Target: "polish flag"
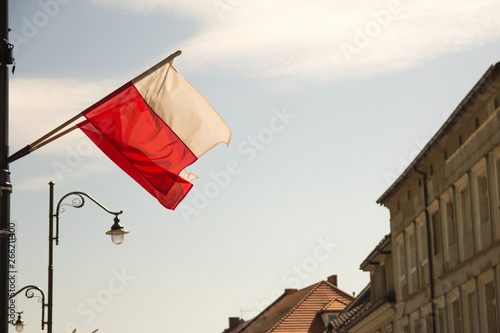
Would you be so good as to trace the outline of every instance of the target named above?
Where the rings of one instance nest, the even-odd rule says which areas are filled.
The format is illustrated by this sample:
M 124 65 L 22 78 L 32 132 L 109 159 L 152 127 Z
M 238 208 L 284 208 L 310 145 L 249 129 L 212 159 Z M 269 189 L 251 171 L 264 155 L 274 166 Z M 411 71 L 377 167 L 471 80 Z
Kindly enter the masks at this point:
M 183 170 L 220 142 L 229 143 L 231 135 L 229 127 L 200 93 L 180 75 L 172 65 L 172 55 L 82 112 L 86 120 L 78 124 L 79 128 L 113 161 L 168 209 L 174 209 L 186 195 L 193 185 L 189 182 L 197 177 Z

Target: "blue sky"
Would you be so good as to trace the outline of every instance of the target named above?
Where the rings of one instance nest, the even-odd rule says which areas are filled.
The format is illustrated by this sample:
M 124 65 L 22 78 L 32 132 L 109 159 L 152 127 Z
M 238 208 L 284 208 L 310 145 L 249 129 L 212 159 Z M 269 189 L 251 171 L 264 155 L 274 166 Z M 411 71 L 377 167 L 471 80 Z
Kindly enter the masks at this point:
M 208 332 L 222 332 L 230 316 L 252 317 L 287 288 L 302 288 L 337 273 L 341 290 L 358 293 L 370 279 L 358 267 L 389 229 L 389 212 L 375 203 L 435 132 L 492 63 L 499 61 L 500 39 L 500 4 L 496 1 L 362 1 L 352 2 L 301 0 L 254 1 L 228 0 L 192 1 L 147 0 L 102 0 L 98 1 L 44 0 L 36 1 L 10 1 L 11 42 L 15 43 L 16 71 L 10 81 L 10 152 L 16 152 L 179 48 L 184 53 L 173 62 L 178 71 L 205 96 L 232 129 L 230 146 L 218 145 L 187 169 L 198 175 L 191 192 L 174 212 L 166 209 L 104 156 L 83 134 L 76 131 L 11 164 L 13 188 L 11 217 L 18 227 L 18 288 L 31 283 L 46 289 L 48 216 L 48 181 L 55 181 L 56 201 L 69 191 L 85 191 L 113 210 L 123 210 L 122 223 L 130 232 L 121 246 L 114 246 L 105 234 L 113 218 L 89 202 L 80 210 L 68 208 L 61 216 L 61 241 L 55 252 L 54 332 L 120 331 L 125 333 L 143 331 L 188 332 L 201 327 Z M 39 331 L 40 309 L 36 301 L 17 298 L 18 309 L 23 310 L 27 333 Z

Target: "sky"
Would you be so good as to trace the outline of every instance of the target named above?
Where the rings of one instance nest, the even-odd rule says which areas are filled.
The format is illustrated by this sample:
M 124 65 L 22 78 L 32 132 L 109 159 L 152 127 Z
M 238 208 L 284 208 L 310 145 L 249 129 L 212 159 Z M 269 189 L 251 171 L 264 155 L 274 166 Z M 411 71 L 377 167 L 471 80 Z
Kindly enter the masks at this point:
M 118 247 L 105 234 L 114 218 L 89 201 L 80 209 L 66 206 L 60 217 L 60 243 L 54 250 L 54 333 L 89 332 L 193 332 L 222 332 L 228 325 L 228 317 L 252 318 L 289 288 L 303 288 L 337 274 L 340 290 L 359 293 L 369 281 L 369 275 L 358 267 L 389 230 L 389 211 L 375 203 L 431 138 L 486 70 L 500 59 L 500 2 L 492 0 L 395 1 L 239 0 L 182 1 L 162 0 L 42 0 L 34 1 L 9 1 L 10 42 L 15 45 L 16 71 L 10 78 L 10 151 L 15 153 L 178 49 L 183 51 L 173 65 L 213 106 L 232 130 L 231 144 L 214 147 L 186 170 L 198 176 L 190 193 L 174 211 L 167 210 L 104 155 L 78 129 L 11 164 L 11 219 L 16 228 L 16 289 L 33 284 L 47 291 L 49 181 L 55 182 L 55 200 L 72 191 L 85 191 L 113 211 L 122 210 L 121 223 L 130 233 Z M 25 332 L 40 332 L 40 303 L 18 295 L 16 305 L 26 323 Z

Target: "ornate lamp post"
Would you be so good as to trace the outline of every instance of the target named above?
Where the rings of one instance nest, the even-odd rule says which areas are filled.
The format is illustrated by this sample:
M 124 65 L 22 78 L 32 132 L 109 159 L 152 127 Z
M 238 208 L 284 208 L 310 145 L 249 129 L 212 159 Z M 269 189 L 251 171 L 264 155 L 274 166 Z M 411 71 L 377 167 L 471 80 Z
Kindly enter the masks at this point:
M 114 222 L 110 230 L 105 233 L 112 236 L 111 237 L 114 244 L 121 244 L 123 241 L 124 235 L 129 233 L 119 222 L 120 220 L 118 216 L 123 213 L 123 211 L 115 212 L 111 211 L 91 196 L 83 192 L 71 192 L 64 195 L 58 202 L 54 212 L 54 182 L 50 182 L 49 185 L 50 190 L 49 209 L 49 253 L 48 276 L 48 300 L 47 304 L 48 310 L 47 329 L 48 333 L 52 333 L 52 318 L 53 296 L 53 250 L 54 240 L 57 246 L 58 245 L 59 235 L 59 216 L 64 210 L 63 206 L 70 206 L 76 208 L 80 208 L 84 206 L 86 198 L 92 201 L 109 214 L 114 215 Z M 63 201 L 70 196 L 74 196 L 73 200 L 69 203 L 63 204 Z M 54 237 L 54 217 L 56 224 L 56 234 Z
M 41 329 L 43 330 L 47 323 L 45 320 L 45 307 L 49 306 L 45 301 L 45 296 L 43 292 L 39 287 L 33 285 L 29 285 L 22 288 L 18 291 L 10 296 L 9 295 L 9 300 L 15 297 L 23 291 L 25 291 L 25 295 L 27 298 L 31 298 L 35 297 L 34 290 L 38 291 L 41 296 L 36 296 L 42 304 L 42 310 Z M 22 332 L 25 325 L 27 325 L 23 321 L 21 317 L 22 312 L 18 312 L 18 318 L 15 322 L 11 322 L 16 328 L 16 332 Z

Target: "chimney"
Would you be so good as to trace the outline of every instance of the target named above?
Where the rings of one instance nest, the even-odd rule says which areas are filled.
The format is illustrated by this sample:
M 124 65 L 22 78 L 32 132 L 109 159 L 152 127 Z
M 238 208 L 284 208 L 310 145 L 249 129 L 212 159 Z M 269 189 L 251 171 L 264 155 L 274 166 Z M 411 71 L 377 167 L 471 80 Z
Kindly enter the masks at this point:
M 337 287 L 337 275 L 333 275 L 329 277 L 328 277 L 327 281 L 333 285 Z
M 229 317 L 229 326 L 228 331 L 230 331 L 237 327 L 240 324 L 241 320 L 239 317 Z
M 284 291 L 285 295 L 289 295 L 294 293 L 298 291 L 298 289 L 285 289 Z

